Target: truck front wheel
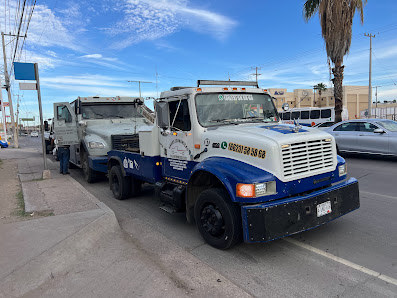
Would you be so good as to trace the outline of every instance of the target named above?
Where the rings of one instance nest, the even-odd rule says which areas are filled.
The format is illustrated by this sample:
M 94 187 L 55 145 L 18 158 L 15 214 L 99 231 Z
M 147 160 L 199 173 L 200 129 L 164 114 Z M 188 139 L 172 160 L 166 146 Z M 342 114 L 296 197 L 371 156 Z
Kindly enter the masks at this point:
M 123 177 L 120 166 L 113 166 L 110 171 L 109 174 L 109 180 L 111 188 L 113 194 L 116 199 L 121 200 L 127 199 L 130 195 L 130 186 L 128 183 L 128 179 L 127 177 Z
M 213 247 L 220 249 L 227 249 L 242 241 L 242 233 L 241 212 L 239 207 L 231 201 L 228 194 L 224 189 L 215 188 L 213 189 L 208 189 L 200 193 L 195 205 L 194 211 L 195 219 L 199 231 L 206 242 Z
M 81 158 L 82 156 L 81 164 L 83 171 L 85 180 L 89 183 L 93 183 L 95 181 L 96 175 L 95 171 L 89 167 L 88 156 L 88 155 L 85 151 L 83 152 Z

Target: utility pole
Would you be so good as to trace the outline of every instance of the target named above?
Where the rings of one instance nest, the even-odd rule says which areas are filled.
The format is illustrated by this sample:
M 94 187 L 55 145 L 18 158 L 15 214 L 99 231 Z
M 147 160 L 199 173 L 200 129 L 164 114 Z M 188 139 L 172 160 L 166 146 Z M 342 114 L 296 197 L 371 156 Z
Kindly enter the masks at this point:
M 379 87 L 383 87 L 381 86 L 376 86 L 373 88 L 376 88 L 376 94 L 375 92 L 376 102 L 375 115 L 375 119 L 377 116 L 377 106 L 378 102 L 377 97 L 377 88 Z
M 2 89 L 0 88 L 0 95 L 1 109 L 3 121 L 3 128 L 5 141 L 7 141 L 6 123 L 6 117 L 5 112 L 3 99 L 2 94 Z M 0 79 L 0 85 L 1 87 L 1 77 Z
M 370 39 L 370 45 L 369 64 L 369 90 L 368 107 L 368 118 L 371 118 L 371 113 L 372 95 L 372 38 L 375 38 L 375 35 L 365 33 L 364 36 L 369 37 Z
M 14 96 L 17 96 L 17 109 L 16 116 L 16 120 L 17 126 L 16 131 L 17 135 L 19 131 L 19 125 L 18 127 L 19 119 L 19 109 L 20 103 L 19 105 L 20 95 L 18 94 L 15 95 L 14 93 Z
M 259 70 L 262 68 L 255 67 L 255 73 L 250 75 L 254 75 L 256 78 L 256 82 L 258 85 L 258 76 L 262 75 L 263 74 L 259 74 L 258 71 Z
M 127 82 L 135 82 L 139 83 L 139 97 L 141 97 L 141 83 L 151 83 L 153 82 L 143 81 L 136 81 L 132 80 Z
M 14 146 L 19 149 L 18 137 L 15 124 L 13 108 L 11 94 L 11 90 L 10 81 L 7 68 L 6 50 L 5 49 L 4 32 L 1 33 L 2 37 L 2 46 L 3 50 L 4 66 L 5 84 L 5 88 L 7 91 L 8 95 L 8 99 L 10 111 L 12 128 L 14 142 Z
M 313 106 L 314 108 L 316 105 L 315 98 L 316 92 L 315 94 L 316 88 L 314 85 L 313 89 L 314 93 Z

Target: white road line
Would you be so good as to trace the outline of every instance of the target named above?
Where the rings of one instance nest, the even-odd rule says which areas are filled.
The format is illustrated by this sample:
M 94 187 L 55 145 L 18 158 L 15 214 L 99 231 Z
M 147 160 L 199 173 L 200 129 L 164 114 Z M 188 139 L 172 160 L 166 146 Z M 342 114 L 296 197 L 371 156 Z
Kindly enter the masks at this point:
M 361 193 L 369 195 L 378 196 L 394 199 L 397 199 L 397 197 L 396 197 L 385 195 L 374 193 L 363 191 L 360 190 L 360 194 Z
M 380 279 L 389 283 L 397 286 L 397 279 L 390 277 L 362 266 L 351 262 L 342 258 L 338 257 L 326 252 L 296 240 L 291 238 L 283 238 L 283 240 L 291 243 L 300 247 L 308 250 L 315 253 L 342 264 L 359 271 L 375 277 Z

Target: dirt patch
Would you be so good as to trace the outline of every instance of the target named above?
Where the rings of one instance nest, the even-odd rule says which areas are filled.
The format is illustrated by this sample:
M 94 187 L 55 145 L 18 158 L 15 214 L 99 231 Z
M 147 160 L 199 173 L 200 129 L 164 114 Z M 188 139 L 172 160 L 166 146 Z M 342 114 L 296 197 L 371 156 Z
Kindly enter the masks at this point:
M 23 194 L 21 189 L 20 182 L 18 176 L 18 165 L 16 160 L 0 160 L 0 223 L 4 224 L 9 223 L 46 216 L 53 215 L 52 213 L 34 214 L 29 214 L 25 213 L 25 208 Z
M 20 205 L 18 203 L 18 197 L 21 198 L 22 194 L 20 185 L 19 180 L 17 176 L 18 170 L 16 161 L 11 160 L 2 160 L 0 163 L 0 223 L 6 223 L 13 222 L 21 220 L 20 216 L 16 215 L 16 211 L 20 209 Z

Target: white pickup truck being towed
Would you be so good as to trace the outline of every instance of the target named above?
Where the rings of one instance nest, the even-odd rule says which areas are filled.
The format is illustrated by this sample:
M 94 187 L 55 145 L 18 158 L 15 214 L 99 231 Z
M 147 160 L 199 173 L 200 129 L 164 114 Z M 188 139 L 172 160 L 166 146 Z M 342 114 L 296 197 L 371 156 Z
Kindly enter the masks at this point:
M 140 126 L 139 131 L 139 151 L 115 149 L 108 152 L 109 183 L 116 199 L 123 199 L 138 195 L 142 183 L 147 182 L 155 185 L 164 210 L 171 212 L 185 211 L 188 222 L 195 222 L 204 240 L 215 248 L 226 249 L 243 240 L 247 242 L 266 242 L 317 227 L 359 208 L 358 181 L 352 177 L 347 181 L 345 160 L 337 155 L 334 137 L 320 130 L 296 125 L 282 125 L 271 97 L 267 91 L 259 88 L 255 82 L 219 81 L 198 81 L 198 87 L 175 87 L 163 93 L 155 105 L 156 123 L 152 126 Z M 205 85 L 216 85 L 216 87 L 201 87 Z M 248 88 L 241 86 L 255 86 Z
M 58 146 L 70 146 L 70 163 L 83 169 L 86 181 L 90 183 L 94 181 L 98 173 L 107 173 L 107 151 L 114 149 L 123 149 L 128 147 L 131 152 L 139 152 L 139 142 L 137 132 L 140 126 L 153 124 L 154 117 L 151 113 L 152 111 L 145 106 L 142 99 L 138 97 L 79 97 L 74 101 L 70 103 L 64 102 L 54 103 L 54 120 L 53 122 L 55 135 L 58 141 Z

